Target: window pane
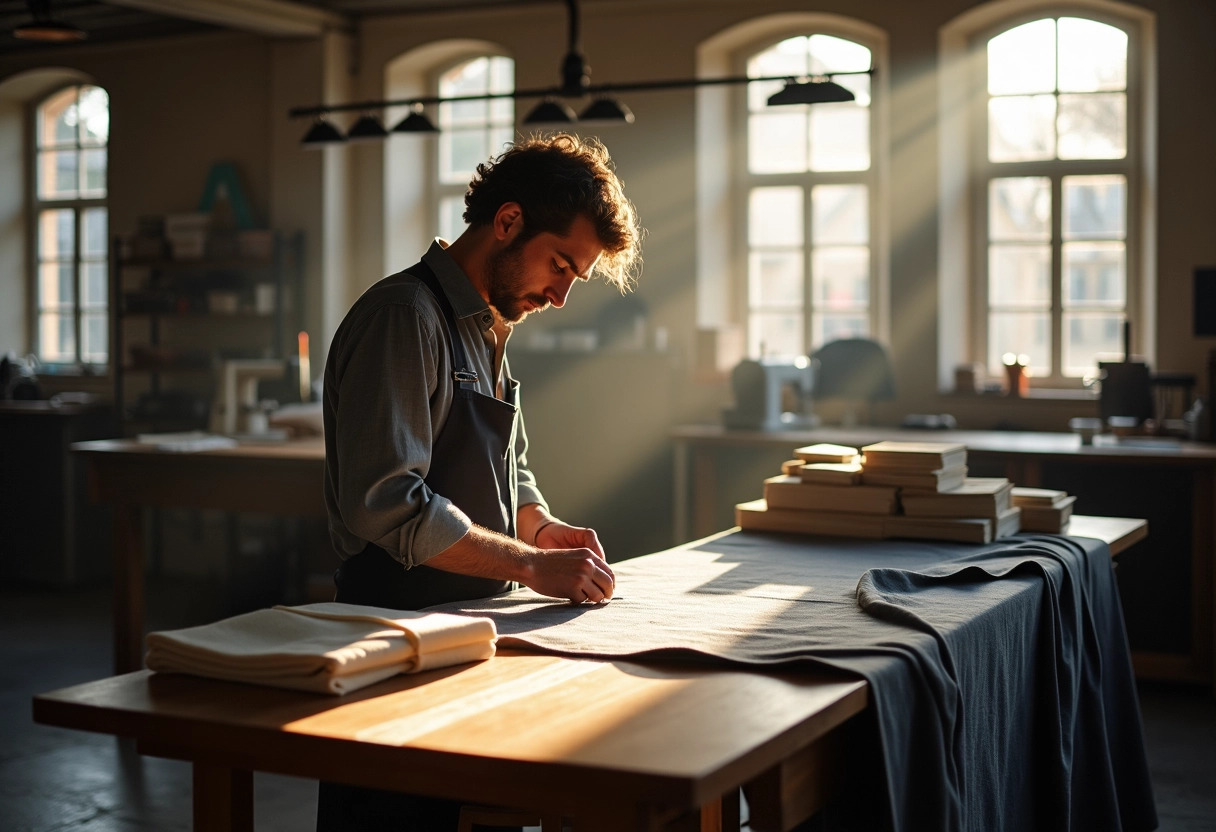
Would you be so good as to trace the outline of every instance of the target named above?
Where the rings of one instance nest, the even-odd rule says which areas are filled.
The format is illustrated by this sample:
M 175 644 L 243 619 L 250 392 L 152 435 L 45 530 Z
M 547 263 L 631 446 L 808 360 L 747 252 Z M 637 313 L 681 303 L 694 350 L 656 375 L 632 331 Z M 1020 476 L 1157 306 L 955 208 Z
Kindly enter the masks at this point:
M 107 302 L 107 266 L 105 262 L 87 261 L 81 264 L 82 290 L 82 307 L 104 309 Z
M 1101 94 L 1066 95 L 1060 94 L 1059 99 L 1059 158 L 1064 159 L 1120 159 L 1126 157 L 1126 95 L 1122 93 L 1105 93 Z
M 450 242 L 455 240 L 465 228 L 466 224 L 463 219 L 464 203 L 463 197 L 445 197 L 440 200 L 439 215 L 438 236 Z
M 1062 235 L 1064 239 L 1124 238 L 1126 227 L 1126 178 L 1121 175 L 1103 175 L 1099 176 L 1066 176 L 1062 178 L 1063 216 Z
M 801 251 L 762 251 L 749 254 L 749 306 L 754 307 L 800 307 L 804 302 L 803 281 L 803 259 Z
M 39 313 L 39 343 L 38 356 L 45 361 L 76 361 L 75 347 L 74 318 L 70 313 L 52 311 Z
M 1012 306 L 1048 308 L 1051 302 L 1051 250 L 1049 246 L 1003 245 L 992 245 L 989 249 L 989 305 L 994 308 Z
M 749 170 L 754 173 L 770 173 L 803 172 L 807 170 L 807 148 L 808 132 L 806 107 L 780 107 L 778 112 L 754 113 L 748 119 Z
M 1045 177 L 1012 177 L 992 180 L 989 185 L 989 239 L 996 241 L 1033 241 L 1050 239 L 1051 229 L 1051 205 L 1050 180 Z
M 812 73 L 863 71 L 869 69 L 872 61 L 870 49 L 855 42 L 831 35 L 817 34 L 809 37 L 807 43 L 810 56 L 810 69 Z
M 753 246 L 775 245 L 780 246 L 799 246 L 803 244 L 803 190 L 799 186 L 755 188 L 751 190 L 749 202 L 749 243 Z
M 1069 242 L 1063 244 L 1063 273 L 1065 277 L 1063 297 L 1065 307 L 1080 305 L 1122 308 L 1125 302 L 1126 290 L 1126 266 L 1125 245 L 1120 242 Z
M 486 160 L 490 156 L 487 144 L 487 132 L 483 129 L 461 129 L 442 132 L 440 143 L 440 181 L 446 184 L 456 184 L 467 183 L 478 164 Z
M 82 220 L 83 224 L 82 235 L 83 257 L 105 257 L 108 250 L 107 239 L 108 217 L 106 208 L 89 208 L 82 211 Z
M 1128 35 L 1116 27 L 1093 20 L 1064 17 L 1058 21 L 1059 43 L 1059 90 L 1065 92 L 1090 92 L 1126 89 Z
M 439 83 L 440 97 L 455 97 L 467 95 L 474 95 L 488 91 L 489 83 L 489 57 L 478 57 L 460 64 L 442 74 Z
M 750 77 L 770 77 L 777 76 L 800 77 L 809 73 L 807 38 L 802 36 L 787 39 L 751 57 L 748 62 L 746 74 Z M 782 88 L 783 83 L 779 81 L 753 83 L 748 85 L 749 110 L 762 111 L 767 105 L 767 98 Z
M 38 153 L 38 190 L 40 198 L 47 199 L 72 198 L 77 197 L 78 177 L 78 152 L 74 150 L 42 151 Z
M 71 306 L 75 303 L 74 268 L 74 263 L 44 263 L 39 266 L 39 285 L 38 306 L 43 309 L 61 305 Z
M 43 261 L 73 259 L 75 251 L 75 212 L 71 209 L 43 210 L 39 216 L 38 260 Z
M 812 188 L 812 239 L 817 245 L 828 244 L 866 243 L 869 239 L 868 187 L 864 185 L 823 185 Z
M 504 127 L 495 127 L 490 129 L 490 155 L 497 155 L 504 151 L 508 145 L 512 143 L 514 132 L 514 128 L 512 124 Z
M 440 116 L 441 124 L 446 128 L 460 126 L 477 126 L 487 124 L 489 116 L 489 102 L 484 100 L 477 101 L 459 101 L 440 104 Z
M 92 198 L 104 197 L 106 193 L 106 179 L 107 151 L 102 149 L 81 150 L 81 156 L 84 168 L 83 172 L 84 178 L 81 184 L 81 196 Z
M 869 250 L 865 247 L 818 247 L 812 250 L 812 284 L 814 305 L 817 310 L 836 309 L 865 309 L 869 302 Z
M 107 318 L 105 314 L 87 313 L 82 316 L 82 361 L 90 363 L 103 363 L 107 360 L 108 346 Z
M 1064 330 L 1063 359 L 1063 375 L 1080 377 L 1096 372 L 1098 360 L 1118 360 L 1121 356 L 1122 324 L 1125 317 L 1121 314 L 1102 314 L 1066 313 L 1063 317 Z
M 992 38 L 988 44 L 988 90 L 991 95 L 1003 95 L 1052 92 L 1056 86 L 1055 22 L 1050 19 L 1043 19 L 1018 26 Z
M 771 356 L 778 357 L 792 357 L 806 354 L 803 342 L 803 316 L 799 313 L 751 313 L 749 317 L 749 355 L 759 357 Z
M 1027 356 L 1032 375 L 1048 375 L 1050 371 L 1051 348 L 1050 329 L 1050 316 L 1045 313 L 992 313 L 989 318 L 989 353 L 988 370 L 992 376 L 1003 377 L 1002 356 L 1007 353 Z
M 814 314 L 812 318 L 812 342 L 816 347 L 843 338 L 869 337 L 869 322 L 867 316 L 854 314 Z
M 58 145 L 75 145 L 77 136 L 77 88 L 69 87 L 49 97 L 39 108 L 37 118 L 38 126 L 37 131 L 39 147 Z
M 81 87 L 78 108 L 78 124 L 81 143 L 94 146 L 106 144 L 108 140 L 109 126 L 108 94 L 103 88 L 90 86 Z
M 1054 126 L 1056 105 L 1054 95 L 1038 95 L 990 99 L 989 104 L 989 159 L 993 162 L 1010 162 L 1040 160 L 1053 158 L 1055 150 Z
M 870 130 L 870 111 L 854 102 L 816 104 L 810 110 L 810 168 L 817 171 L 842 171 L 867 170 L 870 166 L 869 134 Z

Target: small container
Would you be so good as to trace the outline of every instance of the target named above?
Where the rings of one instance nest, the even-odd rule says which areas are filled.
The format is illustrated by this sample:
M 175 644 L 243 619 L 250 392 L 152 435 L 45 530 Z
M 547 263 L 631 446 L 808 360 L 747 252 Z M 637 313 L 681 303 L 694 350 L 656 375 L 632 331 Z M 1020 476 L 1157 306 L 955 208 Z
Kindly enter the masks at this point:
M 1101 419 L 1092 417 L 1076 417 L 1069 420 L 1069 427 L 1072 432 L 1077 434 L 1080 438 L 1081 444 L 1087 446 L 1093 444 L 1094 436 L 1102 432 L 1103 427 L 1103 423 Z

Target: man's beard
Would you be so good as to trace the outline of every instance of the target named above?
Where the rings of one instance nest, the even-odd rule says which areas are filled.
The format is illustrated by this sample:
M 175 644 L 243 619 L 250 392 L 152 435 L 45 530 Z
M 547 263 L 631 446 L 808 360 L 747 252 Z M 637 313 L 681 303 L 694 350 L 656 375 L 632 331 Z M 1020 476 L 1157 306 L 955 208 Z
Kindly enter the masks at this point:
M 532 311 L 538 311 L 548 306 L 548 299 L 541 294 L 525 295 L 521 252 L 523 246 L 516 240 L 501 251 L 491 256 L 489 261 L 488 288 L 489 302 L 499 313 L 506 322 L 514 324 L 519 322 Z

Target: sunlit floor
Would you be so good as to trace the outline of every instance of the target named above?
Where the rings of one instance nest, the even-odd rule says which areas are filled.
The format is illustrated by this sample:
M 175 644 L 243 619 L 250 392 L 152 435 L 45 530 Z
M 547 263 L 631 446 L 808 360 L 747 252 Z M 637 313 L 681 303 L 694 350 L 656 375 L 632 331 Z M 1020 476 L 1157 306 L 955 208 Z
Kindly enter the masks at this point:
M 0 592 L 0 754 L 0 828 L 6 832 L 166 832 L 190 830 L 190 768 L 184 763 L 138 756 L 129 745 L 111 737 L 35 725 L 30 716 L 32 695 L 109 675 L 111 661 L 108 592 L 100 587 L 56 592 L 5 589 Z M 1163 832 L 1216 832 L 1216 703 L 1210 691 L 1159 685 L 1141 686 L 1146 737 Z M 315 782 L 261 774 L 255 776 L 255 822 L 258 832 L 299 832 L 314 828 L 316 789 Z M 175 627 L 221 616 L 208 608 L 217 594 L 176 582 L 153 578 L 149 584 L 149 623 L 152 628 Z

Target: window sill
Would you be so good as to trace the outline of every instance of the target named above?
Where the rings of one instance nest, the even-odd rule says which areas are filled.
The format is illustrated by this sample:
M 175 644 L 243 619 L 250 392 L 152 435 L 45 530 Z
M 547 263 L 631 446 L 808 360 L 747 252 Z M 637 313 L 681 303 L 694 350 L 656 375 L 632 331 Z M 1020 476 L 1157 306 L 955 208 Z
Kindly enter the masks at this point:
M 1007 402 L 1021 400 L 1036 401 L 1085 402 L 1095 402 L 1099 400 L 1099 395 L 1094 390 L 1088 389 L 1056 388 L 1032 388 L 1023 396 L 1008 396 L 1002 391 L 971 393 L 952 391 L 945 391 L 940 394 L 942 398 L 954 400 L 987 401 L 998 400 L 1002 402 Z

